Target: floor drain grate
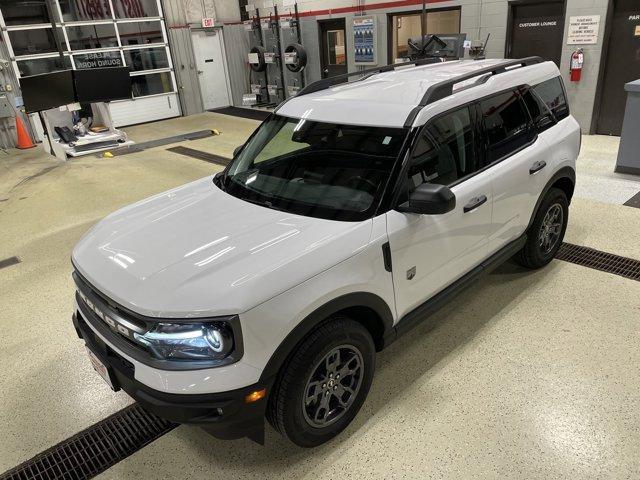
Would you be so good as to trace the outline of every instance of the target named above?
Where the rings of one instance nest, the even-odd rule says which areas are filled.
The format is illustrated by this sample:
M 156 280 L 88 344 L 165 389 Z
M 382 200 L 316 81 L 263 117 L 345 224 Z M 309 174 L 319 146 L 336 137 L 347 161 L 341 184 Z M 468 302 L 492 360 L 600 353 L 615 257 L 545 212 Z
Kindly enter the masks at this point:
M 138 404 L 134 404 L 120 411 L 14 468 L 0 475 L 0 480 L 55 479 L 71 479 L 76 480 L 92 478 L 173 429 L 177 426 L 152 414 Z
M 640 281 L 640 261 L 600 251 L 587 247 L 575 245 L 567 243 L 563 243 L 556 257 L 557 259 L 606 272 L 615 274 L 623 277 Z

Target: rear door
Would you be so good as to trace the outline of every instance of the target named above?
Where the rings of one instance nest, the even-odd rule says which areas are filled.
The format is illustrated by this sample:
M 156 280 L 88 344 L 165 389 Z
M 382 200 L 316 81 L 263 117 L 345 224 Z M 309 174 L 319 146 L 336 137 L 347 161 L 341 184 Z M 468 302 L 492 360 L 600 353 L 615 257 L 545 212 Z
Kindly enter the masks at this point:
M 410 192 L 424 182 L 448 185 L 456 196 L 456 206 L 454 210 L 442 215 L 423 215 L 403 213 L 393 210 L 387 213 L 387 227 L 392 259 L 397 315 L 401 317 L 478 265 L 487 255 L 487 242 L 492 220 L 492 206 L 491 171 L 481 171 L 481 158 L 477 150 L 476 120 L 472 109 L 465 107 L 443 116 L 429 123 L 422 131 L 414 149 L 406 177 L 407 186 L 399 203 L 405 201 Z
M 494 200 L 493 227 L 489 237 L 488 254 L 494 253 L 523 234 L 527 227 L 537 200 L 554 170 L 553 154 L 550 144 L 540 137 L 537 133 L 554 126 L 556 121 L 544 98 L 548 100 L 549 104 L 558 106 L 565 100 L 559 79 L 554 79 L 551 83 L 533 88 L 525 88 L 504 92 L 481 101 L 479 106 L 485 131 L 485 138 L 488 160 L 492 164 Z M 555 95 L 556 90 L 560 92 L 560 96 Z M 559 106 L 556 111 L 561 114 Z M 566 102 L 564 105 L 567 116 Z

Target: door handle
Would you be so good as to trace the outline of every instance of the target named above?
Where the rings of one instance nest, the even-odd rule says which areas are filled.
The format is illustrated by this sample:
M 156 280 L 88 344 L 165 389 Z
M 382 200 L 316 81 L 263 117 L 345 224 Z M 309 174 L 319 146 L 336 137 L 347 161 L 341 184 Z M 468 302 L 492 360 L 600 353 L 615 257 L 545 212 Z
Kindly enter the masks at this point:
M 468 213 L 478 208 L 482 205 L 487 202 L 487 197 L 484 195 L 482 195 L 471 199 L 469 203 L 465 205 L 463 209 L 464 213 Z
M 531 167 L 529 171 L 530 174 L 532 175 L 536 173 L 546 167 L 546 165 L 547 165 L 545 161 L 536 161 Z

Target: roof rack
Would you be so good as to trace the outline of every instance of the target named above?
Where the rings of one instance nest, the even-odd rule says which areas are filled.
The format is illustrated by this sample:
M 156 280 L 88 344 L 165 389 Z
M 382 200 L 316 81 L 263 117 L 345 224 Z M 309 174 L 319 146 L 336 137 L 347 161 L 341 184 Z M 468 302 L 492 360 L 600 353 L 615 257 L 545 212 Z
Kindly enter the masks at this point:
M 398 68 L 409 66 L 416 66 L 439 63 L 443 63 L 439 57 L 429 57 L 413 61 L 386 65 L 379 67 L 357 71 L 349 73 L 326 78 L 312 83 L 307 86 L 297 93 L 296 97 L 327 89 L 339 84 L 346 83 L 352 77 L 361 75 L 363 80 L 368 77 L 375 74 L 393 71 Z
M 501 63 L 497 64 L 462 75 L 454 77 L 430 86 L 425 93 L 419 104 L 411 111 L 405 122 L 405 127 L 410 127 L 420 111 L 428 105 L 452 95 L 454 86 L 459 83 L 484 75 L 498 75 L 507 72 L 516 67 L 525 67 L 545 62 L 544 58 L 537 56 L 516 60 L 508 60 Z

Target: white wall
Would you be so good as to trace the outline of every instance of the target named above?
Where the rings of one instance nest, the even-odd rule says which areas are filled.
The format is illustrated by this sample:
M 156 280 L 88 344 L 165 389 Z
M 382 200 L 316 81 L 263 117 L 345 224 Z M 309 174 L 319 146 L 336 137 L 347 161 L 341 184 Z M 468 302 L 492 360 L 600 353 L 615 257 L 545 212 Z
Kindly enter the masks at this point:
M 239 2 L 236 0 L 212 0 L 214 1 L 217 18 L 219 22 L 226 23 L 239 22 L 241 17 L 240 16 Z

